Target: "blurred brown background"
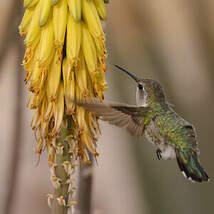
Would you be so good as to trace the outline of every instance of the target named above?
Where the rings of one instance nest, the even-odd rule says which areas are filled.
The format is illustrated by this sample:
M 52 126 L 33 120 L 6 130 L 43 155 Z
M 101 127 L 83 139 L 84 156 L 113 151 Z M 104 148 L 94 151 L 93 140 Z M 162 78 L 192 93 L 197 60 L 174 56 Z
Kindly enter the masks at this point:
M 107 77 L 109 88 L 105 99 L 135 104 L 135 85 L 128 77 L 111 66 L 116 63 L 123 66 L 140 76 L 159 80 L 165 89 L 169 101 L 174 104 L 177 112 L 196 126 L 201 154 L 199 158 L 211 178 L 210 183 L 200 184 L 194 184 L 184 179 L 178 169 L 176 161 L 157 161 L 154 147 L 142 139 L 137 139 L 128 135 L 125 131 L 111 126 L 105 123 L 101 123 L 102 136 L 99 142 L 99 148 L 100 156 L 94 170 L 92 205 L 94 214 L 107 214 L 111 213 L 136 214 L 173 214 L 190 213 L 199 214 L 204 213 L 209 214 L 214 213 L 214 185 L 213 181 L 214 173 L 214 147 L 213 140 L 214 130 L 213 126 L 214 118 L 214 75 L 213 71 L 214 59 L 214 21 L 213 17 L 214 5 L 214 0 L 167 0 L 163 1 L 149 0 L 112 1 L 107 5 L 108 13 L 108 19 L 105 27 L 109 57 Z M 42 155 L 40 163 L 36 168 L 36 157 L 33 151 L 34 136 L 29 125 L 31 120 L 31 112 L 25 108 L 28 96 L 24 83 L 24 73 L 21 69 L 21 59 L 23 55 L 23 44 L 17 33 L 17 28 L 21 18 L 18 5 L 22 7 L 22 1 L 1 0 L 0 9 L 1 16 L 0 25 L 0 131 L 0 213 L 5 214 L 5 204 L 8 198 L 9 191 L 14 190 L 14 197 L 10 199 L 11 213 L 22 214 L 28 213 L 35 214 L 50 213 L 46 200 L 46 194 L 52 191 L 47 163 L 46 154 Z M 13 167 L 17 165 L 17 178 L 15 186 L 11 186 L 13 175 L 11 175 L 11 161 L 13 161 Z

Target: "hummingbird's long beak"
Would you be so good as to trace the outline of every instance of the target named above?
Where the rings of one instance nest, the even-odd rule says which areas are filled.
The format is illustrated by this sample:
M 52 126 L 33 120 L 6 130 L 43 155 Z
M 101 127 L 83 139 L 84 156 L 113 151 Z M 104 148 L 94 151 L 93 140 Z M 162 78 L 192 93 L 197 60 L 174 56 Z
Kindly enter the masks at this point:
M 125 72 L 127 74 L 138 83 L 139 83 L 139 79 L 133 74 L 121 67 L 117 65 L 114 66 L 121 70 Z

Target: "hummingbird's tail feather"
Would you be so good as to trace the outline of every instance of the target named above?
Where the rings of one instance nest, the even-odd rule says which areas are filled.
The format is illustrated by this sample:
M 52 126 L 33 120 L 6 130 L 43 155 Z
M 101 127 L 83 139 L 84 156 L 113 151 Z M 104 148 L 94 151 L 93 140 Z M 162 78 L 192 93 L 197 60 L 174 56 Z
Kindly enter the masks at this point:
M 208 175 L 207 174 L 202 167 L 198 159 L 197 153 L 195 151 L 191 150 L 185 151 L 187 152 L 182 152 L 177 149 L 176 150 L 176 156 L 179 168 L 186 178 L 198 182 L 208 181 L 209 179 Z

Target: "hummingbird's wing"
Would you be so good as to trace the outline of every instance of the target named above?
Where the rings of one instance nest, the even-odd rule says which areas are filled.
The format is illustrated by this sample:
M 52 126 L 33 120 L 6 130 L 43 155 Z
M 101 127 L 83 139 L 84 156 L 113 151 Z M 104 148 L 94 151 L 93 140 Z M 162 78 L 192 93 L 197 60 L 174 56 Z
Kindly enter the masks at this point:
M 132 134 L 138 136 L 142 136 L 144 132 L 144 118 L 149 109 L 149 107 L 138 107 L 133 105 L 129 105 L 120 103 L 99 103 L 95 101 L 75 101 L 76 104 L 91 112 L 95 113 L 95 115 L 99 116 L 101 120 L 107 121 L 111 124 L 115 125 L 119 127 L 125 127 Z

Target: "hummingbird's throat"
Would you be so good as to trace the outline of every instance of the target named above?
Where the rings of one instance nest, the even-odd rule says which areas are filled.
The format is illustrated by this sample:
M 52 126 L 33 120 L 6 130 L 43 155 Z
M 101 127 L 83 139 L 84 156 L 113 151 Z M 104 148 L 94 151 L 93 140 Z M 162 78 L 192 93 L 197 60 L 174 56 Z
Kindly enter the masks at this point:
M 143 89 L 139 89 L 137 86 L 136 93 L 136 102 L 137 106 L 147 107 L 149 104 L 148 99 L 148 95 L 144 88 Z

